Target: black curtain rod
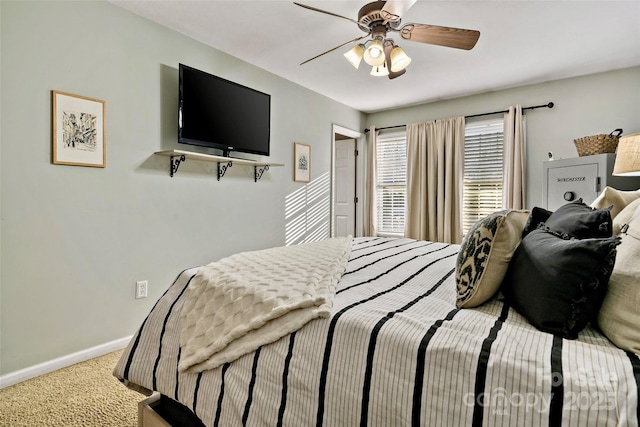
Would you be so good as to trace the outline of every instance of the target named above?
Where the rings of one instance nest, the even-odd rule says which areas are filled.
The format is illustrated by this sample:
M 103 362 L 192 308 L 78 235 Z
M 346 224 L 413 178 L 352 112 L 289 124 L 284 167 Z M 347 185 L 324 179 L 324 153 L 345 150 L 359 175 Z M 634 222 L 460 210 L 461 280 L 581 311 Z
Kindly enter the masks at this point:
M 465 119 L 485 116 L 499 114 L 508 112 L 508 110 L 501 110 L 503 111 L 498 111 L 465 116 Z M 555 103 L 549 102 L 548 104 L 526 107 L 522 108 L 523 111 L 530 110 L 547 107 L 548 108 L 553 108 Z M 397 125 L 391 126 L 386 127 L 376 128 L 376 130 L 383 130 L 397 128 L 401 127 L 405 127 L 407 125 Z M 367 133 L 371 130 L 367 128 L 363 131 Z

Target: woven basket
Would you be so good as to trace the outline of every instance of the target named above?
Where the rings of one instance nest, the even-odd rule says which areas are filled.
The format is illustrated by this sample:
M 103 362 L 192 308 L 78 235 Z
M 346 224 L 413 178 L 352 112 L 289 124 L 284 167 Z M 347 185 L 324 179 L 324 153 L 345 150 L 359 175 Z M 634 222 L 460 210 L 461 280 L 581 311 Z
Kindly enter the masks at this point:
M 615 153 L 618 144 L 619 138 L 622 133 L 622 129 L 617 129 L 607 135 L 603 134 L 582 137 L 574 140 L 574 143 L 580 157 L 607 153 Z M 618 133 L 615 136 L 614 133 Z

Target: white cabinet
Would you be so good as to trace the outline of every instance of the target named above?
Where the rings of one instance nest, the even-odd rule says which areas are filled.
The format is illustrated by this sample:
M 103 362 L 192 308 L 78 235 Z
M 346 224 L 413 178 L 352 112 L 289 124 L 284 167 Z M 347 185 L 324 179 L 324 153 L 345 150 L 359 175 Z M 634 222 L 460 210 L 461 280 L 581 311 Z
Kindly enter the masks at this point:
M 569 202 L 582 198 L 584 203 L 589 204 L 593 202 L 604 188 L 608 186 L 621 190 L 636 190 L 640 188 L 640 177 L 622 177 L 612 176 L 613 167 L 615 162 L 615 154 L 602 154 L 598 155 L 549 161 L 543 162 L 543 196 L 542 207 L 552 211 Z

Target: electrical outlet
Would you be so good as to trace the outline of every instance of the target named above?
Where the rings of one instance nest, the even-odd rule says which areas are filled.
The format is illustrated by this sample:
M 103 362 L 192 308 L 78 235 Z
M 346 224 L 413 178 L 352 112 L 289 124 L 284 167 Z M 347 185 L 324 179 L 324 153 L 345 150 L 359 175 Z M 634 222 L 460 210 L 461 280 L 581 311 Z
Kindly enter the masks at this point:
M 145 298 L 147 297 L 148 281 L 144 280 L 145 281 L 140 281 L 136 282 L 135 294 L 135 298 L 138 299 Z

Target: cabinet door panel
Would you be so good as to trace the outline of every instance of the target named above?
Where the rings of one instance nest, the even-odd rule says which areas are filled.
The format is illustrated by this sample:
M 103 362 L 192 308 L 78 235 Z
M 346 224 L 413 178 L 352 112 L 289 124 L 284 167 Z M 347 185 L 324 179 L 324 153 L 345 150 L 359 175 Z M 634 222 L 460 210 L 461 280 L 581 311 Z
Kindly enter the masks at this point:
M 598 187 L 599 163 L 588 163 L 588 164 L 550 168 L 547 171 L 547 208 L 552 211 L 569 202 L 582 198 L 584 203 L 589 204 L 595 200 L 598 195 Z

